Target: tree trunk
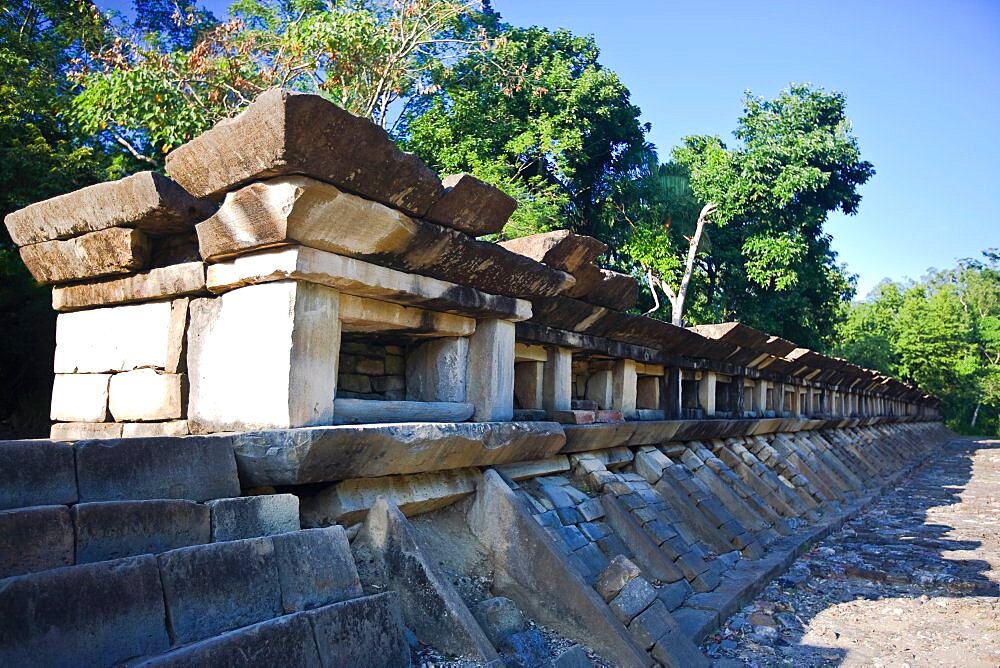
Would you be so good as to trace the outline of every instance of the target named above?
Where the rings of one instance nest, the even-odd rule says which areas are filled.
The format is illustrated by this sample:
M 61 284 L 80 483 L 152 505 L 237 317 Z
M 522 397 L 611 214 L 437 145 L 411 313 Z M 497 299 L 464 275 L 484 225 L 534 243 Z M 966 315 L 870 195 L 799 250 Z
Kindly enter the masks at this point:
M 683 315 L 684 305 L 697 253 L 708 216 L 717 208 L 714 204 L 709 203 L 704 206 L 698 218 L 695 233 L 690 239 L 687 259 L 683 276 L 675 298 L 672 302 L 672 323 L 676 326 L 683 326 Z
M 978 401 L 974 410 L 970 425 L 971 427 L 975 427 L 981 405 L 981 401 Z

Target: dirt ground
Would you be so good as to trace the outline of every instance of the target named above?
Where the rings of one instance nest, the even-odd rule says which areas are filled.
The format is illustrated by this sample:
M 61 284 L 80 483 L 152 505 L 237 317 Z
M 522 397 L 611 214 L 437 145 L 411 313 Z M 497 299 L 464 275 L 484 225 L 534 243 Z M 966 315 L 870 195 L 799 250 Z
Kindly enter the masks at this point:
M 957 440 L 950 443 L 868 509 L 798 560 L 786 574 L 770 585 L 754 602 L 729 619 L 702 647 L 718 666 L 925 666 L 1000 667 L 1000 441 Z

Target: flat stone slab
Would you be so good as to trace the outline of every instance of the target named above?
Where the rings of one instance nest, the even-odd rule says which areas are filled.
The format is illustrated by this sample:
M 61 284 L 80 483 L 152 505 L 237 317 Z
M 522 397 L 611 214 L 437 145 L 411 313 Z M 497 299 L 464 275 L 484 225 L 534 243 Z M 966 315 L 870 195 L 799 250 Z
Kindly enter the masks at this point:
M 262 495 L 210 500 L 206 505 L 211 512 L 211 540 L 217 542 L 280 534 L 299 530 L 299 497 L 292 494 L 268 494 Z
M 337 603 L 305 613 L 312 623 L 322 666 L 349 666 L 353 668 L 401 668 L 410 666 L 410 649 L 405 637 L 398 595 L 394 592 L 386 592 Z
M 156 554 L 183 547 L 207 543 L 211 541 L 209 509 L 205 506 L 188 500 L 151 500 L 83 503 L 73 506 L 72 511 L 76 537 L 76 563 L 89 563 L 144 554 Z
M 42 440 L 19 440 L 15 441 L 0 441 L 0 510 L 54 504 L 73 504 L 78 500 L 74 450 L 64 443 Z
M 151 234 L 166 234 L 186 231 L 193 228 L 194 223 L 211 215 L 215 208 L 213 203 L 197 199 L 168 178 L 155 172 L 144 171 L 119 180 L 94 185 L 33 204 L 10 214 L 4 219 L 12 240 L 19 246 L 72 237 L 113 227 L 136 228 Z
M 66 566 L 74 564 L 73 549 L 73 528 L 68 507 L 60 505 L 52 505 L 0 511 L 0 578 Z
M 536 234 L 501 242 L 499 244 L 511 251 L 572 274 L 582 266 L 591 264 L 607 250 L 607 245 L 592 237 L 576 234 L 568 230 L 557 230 L 551 232 Z
M 111 228 L 63 241 L 48 241 L 21 247 L 19 252 L 22 260 L 35 279 L 41 284 L 62 283 L 78 280 L 130 273 L 144 268 L 149 261 L 152 247 L 148 236 L 139 230 L 120 228 Z
M 334 526 L 283 533 L 270 538 L 274 548 L 280 583 L 282 605 L 285 613 L 298 612 L 362 596 L 363 592 L 349 542 L 342 526 Z
M 300 484 L 311 482 L 329 482 L 353 478 L 427 472 L 468 467 L 510 463 L 553 456 L 566 442 L 559 424 L 543 422 L 517 423 L 456 423 L 448 424 L 406 423 L 371 426 L 333 426 L 240 433 L 228 437 L 234 445 L 241 479 L 246 486 Z
M 154 437 L 77 442 L 73 447 L 76 451 L 77 473 L 81 501 L 106 501 L 148 499 L 184 499 L 196 501 L 238 496 L 240 489 L 231 443 L 225 439 L 198 437 Z
M 443 180 L 444 194 L 442 198 L 432 205 L 426 216 L 428 220 L 460 231 L 473 236 L 480 236 L 499 232 L 518 206 L 516 200 L 494 186 L 490 185 L 467 173 L 446 175 Z
M 187 262 L 158 268 L 118 278 L 113 278 L 55 287 L 52 293 L 52 308 L 57 311 L 72 311 L 95 307 L 157 300 L 206 293 L 205 266 L 203 262 Z
M 166 171 L 185 189 L 199 197 L 218 197 L 247 182 L 288 174 L 305 174 L 414 215 L 422 216 L 443 195 L 443 187 L 436 174 L 414 155 L 401 151 L 383 129 L 366 119 L 352 115 L 319 95 L 299 94 L 280 89 L 272 89 L 260 95 L 240 115 L 218 122 L 213 128 L 169 153 L 166 159 Z

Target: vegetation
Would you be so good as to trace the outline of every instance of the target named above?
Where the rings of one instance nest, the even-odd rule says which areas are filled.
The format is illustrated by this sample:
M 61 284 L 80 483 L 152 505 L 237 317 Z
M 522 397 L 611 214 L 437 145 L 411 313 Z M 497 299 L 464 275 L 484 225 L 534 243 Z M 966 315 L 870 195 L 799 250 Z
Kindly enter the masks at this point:
M 11 0 L 0 11 L 0 215 L 65 191 L 142 169 L 160 169 L 168 151 L 246 106 L 260 92 L 275 85 L 323 95 L 354 113 L 369 117 L 440 172 L 468 171 L 512 194 L 521 205 L 501 236 L 507 238 L 565 227 L 609 243 L 604 265 L 637 276 L 647 287 L 636 310 L 689 325 L 735 319 L 819 350 L 830 351 L 911 378 L 943 396 L 954 388 L 981 397 L 977 425 L 994 424 L 997 391 L 996 322 L 972 313 L 972 281 L 996 274 L 995 263 L 969 263 L 933 283 L 902 287 L 884 286 L 878 299 L 852 308 L 855 280 L 838 261 L 822 225 L 831 211 L 857 212 L 860 188 L 874 173 L 851 132 L 843 94 L 797 84 L 770 100 L 748 94 L 731 142 L 706 134 L 688 137 L 661 162 L 625 84 L 601 63 L 596 39 L 564 30 L 511 26 L 485 0 L 236 0 L 222 21 L 187 0 L 134 0 L 131 15 L 98 12 L 91 0 Z M 9 335 L 0 351 L 0 431 L 37 435 L 46 423 L 53 325 L 48 292 L 32 283 L 5 234 L 0 239 L 0 325 Z M 926 317 L 947 325 L 934 345 L 916 324 Z M 916 338 L 901 328 L 908 321 L 924 334 Z M 961 346 L 944 335 L 961 330 Z

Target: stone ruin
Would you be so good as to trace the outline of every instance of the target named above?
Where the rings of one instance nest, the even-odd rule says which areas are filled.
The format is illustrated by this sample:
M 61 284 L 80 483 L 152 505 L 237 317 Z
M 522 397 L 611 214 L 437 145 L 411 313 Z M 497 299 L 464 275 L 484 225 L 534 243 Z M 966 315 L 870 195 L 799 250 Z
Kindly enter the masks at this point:
M 7 229 L 36 280 L 52 285 L 57 324 L 50 440 L 0 442 L 0 665 L 406 665 L 433 655 L 464 665 L 707 665 L 695 644 L 764 587 L 813 541 L 836 527 L 948 438 L 935 399 L 902 382 L 735 323 L 684 328 L 627 312 L 637 299 L 637 281 L 594 264 L 607 248 L 597 240 L 561 230 L 498 244 L 476 239 L 499 232 L 516 207 L 511 197 L 467 174 L 439 177 L 374 125 L 317 96 L 274 90 L 167 156 L 168 177 L 146 172 L 40 202 L 6 217 Z

